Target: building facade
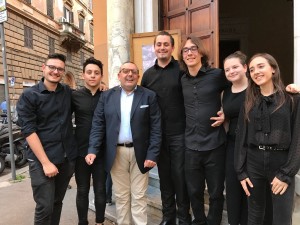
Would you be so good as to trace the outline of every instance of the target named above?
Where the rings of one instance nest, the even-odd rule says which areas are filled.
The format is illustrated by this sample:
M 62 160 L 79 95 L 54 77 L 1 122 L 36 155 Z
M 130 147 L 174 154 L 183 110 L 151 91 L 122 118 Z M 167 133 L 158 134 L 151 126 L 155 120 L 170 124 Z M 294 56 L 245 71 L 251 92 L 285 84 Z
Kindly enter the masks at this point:
M 4 24 L 4 29 L 5 37 L 8 74 L 9 79 L 13 78 L 14 82 L 10 82 L 9 89 L 12 110 L 24 88 L 31 86 L 37 83 L 42 78 L 41 66 L 48 54 L 56 52 L 67 55 L 65 82 L 73 83 L 73 87 L 82 85 L 81 74 L 83 61 L 94 54 L 93 21 L 92 0 L 7 0 L 7 5 L 8 19 Z M 1 54 L 0 75 L 0 100 L 4 101 L 4 86 L 2 56 Z
M 130 46 L 130 34 L 135 33 L 155 32 L 153 31 L 179 29 L 183 37 L 192 34 L 202 38 L 210 51 L 213 65 L 217 67 L 222 67 L 222 61 L 229 54 L 237 50 L 241 50 L 250 56 L 258 52 L 267 52 L 273 55 L 278 61 L 283 79 L 286 84 L 294 82 L 300 86 L 300 13 L 300 1 L 296 0 L 275 1 L 267 0 L 262 2 L 258 0 L 248 1 L 244 0 L 240 1 L 200 0 L 187 1 L 169 0 L 106 0 L 100 1 L 94 0 L 94 5 L 98 13 L 94 15 L 95 39 L 95 56 L 103 60 L 108 67 L 104 67 L 104 77 L 111 87 L 118 84 L 117 71 L 122 62 L 128 61 L 133 46 Z M 300 171 L 297 177 L 296 191 L 300 196 Z
M 145 1 L 135 0 L 105 0 L 103 1 L 94 1 L 95 7 L 100 12 L 94 15 L 95 27 L 95 53 L 96 57 L 100 57 L 107 58 L 107 75 L 111 85 L 115 84 L 116 76 L 116 71 L 115 67 L 125 58 L 129 59 L 132 48 L 130 45 L 130 34 L 136 33 L 154 32 L 160 30 L 169 30 L 180 29 L 182 38 L 191 34 L 201 38 L 209 50 L 211 57 L 211 61 L 215 67 L 222 67 L 224 57 L 237 50 L 241 50 L 250 56 L 258 52 L 267 52 L 275 56 L 279 63 L 285 83 L 290 83 L 298 80 L 297 75 L 299 76 L 297 65 L 298 53 L 293 48 L 299 45 L 296 37 L 299 24 L 296 19 L 299 1 L 288 0 L 275 2 L 271 0 L 266 0 L 262 5 L 259 0 L 249 1 L 236 1 L 232 0 L 224 1 L 197 0 L 189 1 L 167 0 L 149 0 Z

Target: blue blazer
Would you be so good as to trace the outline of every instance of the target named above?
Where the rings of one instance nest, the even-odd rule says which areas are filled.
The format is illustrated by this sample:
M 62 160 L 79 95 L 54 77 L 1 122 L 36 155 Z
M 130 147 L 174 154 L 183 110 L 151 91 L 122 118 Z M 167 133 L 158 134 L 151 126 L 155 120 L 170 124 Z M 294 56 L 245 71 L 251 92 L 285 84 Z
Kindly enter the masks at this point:
M 144 163 L 145 159 L 157 162 L 160 151 L 161 141 L 161 113 L 157 102 L 156 95 L 153 91 L 140 86 L 138 86 L 134 93 L 131 114 L 131 120 L 130 120 L 134 149 L 137 163 L 141 173 L 145 173 L 152 168 L 144 168 Z M 110 171 L 115 159 L 119 133 L 121 120 L 120 102 L 121 94 L 121 87 L 118 86 L 102 93 L 94 113 L 90 136 L 88 153 L 96 154 L 102 151 L 105 151 L 105 163 L 106 171 Z

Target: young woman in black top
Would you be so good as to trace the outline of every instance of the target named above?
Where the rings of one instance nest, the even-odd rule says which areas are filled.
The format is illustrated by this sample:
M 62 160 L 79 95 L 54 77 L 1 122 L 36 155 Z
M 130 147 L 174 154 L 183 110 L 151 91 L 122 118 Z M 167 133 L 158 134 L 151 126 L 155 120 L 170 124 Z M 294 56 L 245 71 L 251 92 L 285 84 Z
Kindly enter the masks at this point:
M 248 85 L 248 79 L 246 74 L 247 72 L 246 55 L 239 51 L 237 51 L 227 56 L 224 61 L 224 69 L 227 80 L 231 82 L 231 85 L 226 88 L 223 93 L 222 104 L 226 120 L 228 124 L 226 154 L 226 171 L 225 169 L 226 177 L 226 198 L 228 221 L 229 225 L 247 225 L 248 216 L 247 197 L 237 177 L 234 167 L 234 150 L 236 135 L 236 128 L 241 107 L 244 105 L 246 89 Z M 272 204 L 271 195 L 267 195 L 267 202 L 264 225 L 272 225 L 272 209 L 270 209 Z M 267 190 L 271 188 L 266 185 Z
M 270 191 L 272 195 L 273 213 L 273 225 L 290 225 L 291 223 L 295 185 L 295 175 L 299 169 L 300 165 L 300 137 L 297 133 L 300 126 L 300 113 L 299 94 L 291 95 L 286 92 L 280 77 L 280 71 L 277 62 L 271 55 L 264 53 L 255 54 L 249 61 L 250 78 L 246 94 L 245 104 L 242 111 L 239 116 L 235 152 L 235 169 L 239 179 L 245 192 L 248 197 L 248 225 L 262 225 L 265 212 L 266 184 L 270 184 Z

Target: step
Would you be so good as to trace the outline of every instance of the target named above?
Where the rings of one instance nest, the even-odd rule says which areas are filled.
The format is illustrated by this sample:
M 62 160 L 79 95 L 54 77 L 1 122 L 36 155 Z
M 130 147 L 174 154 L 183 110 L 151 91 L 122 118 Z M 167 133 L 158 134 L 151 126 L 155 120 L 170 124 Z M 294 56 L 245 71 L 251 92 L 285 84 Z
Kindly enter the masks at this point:
M 148 188 L 147 192 L 148 204 L 148 225 L 158 225 L 162 218 L 162 210 L 160 190 L 157 188 L 149 185 Z M 115 204 L 114 204 L 110 206 L 106 206 L 106 208 L 105 217 L 109 220 L 113 222 L 116 222 L 116 213 Z M 93 193 L 92 186 L 90 192 L 89 198 L 90 196 L 90 203 L 89 208 L 94 211 L 95 211 L 95 207 L 93 201 L 94 198 Z M 227 220 L 227 213 L 225 209 L 223 212 L 223 216 L 221 225 L 228 225 Z M 205 203 L 205 208 L 207 214 L 208 209 L 208 205 L 206 204 Z M 115 201 L 114 196 L 113 198 L 113 204 Z M 206 199 L 208 199 L 206 194 Z

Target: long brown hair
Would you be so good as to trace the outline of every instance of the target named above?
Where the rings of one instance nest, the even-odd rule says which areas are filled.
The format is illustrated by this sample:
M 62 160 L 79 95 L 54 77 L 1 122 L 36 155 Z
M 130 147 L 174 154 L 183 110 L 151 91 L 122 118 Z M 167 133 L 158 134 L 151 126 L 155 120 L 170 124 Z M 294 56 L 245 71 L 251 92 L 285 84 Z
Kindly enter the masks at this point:
M 287 95 L 285 91 L 285 87 L 281 79 L 280 74 L 280 70 L 277 62 L 274 57 L 269 54 L 265 53 L 258 53 L 251 57 L 248 63 L 248 68 L 250 64 L 255 58 L 260 57 L 265 58 L 269 64 L 274 70 L 274 72 L 272 76 L 272 81 L 274 88 L 274 92 L 278 92 L 277 93 L 279 97 L 277 102 L 276 103 L 277 105 L 274 111 L 275 111 L 281 107 L 284 103 L 287 97 Z M 250 111 L 257 102 L 261 94 L 259 86 L 250 78 L 249 80 L 248 78 L 248 87 L 246 91 L 245 106 L 245 118 L 248 122 L 249 120 L 249 113 Z
M 210 66 L 209 61 L 209 56 L 208 52 L 200 38 L 193 36 L 187 36 L 183 41 L 182 40 L 181 49 L 178 57 L 180 66 L 183 71 L 188 72 L 188 68 L 183 59 L 183 54 L 182 50 L 188 40 L 189 40 L 198 47 L 198 53 L 202 55 L 201 60 L 202 66 L 207 67 L 209 67 Z

